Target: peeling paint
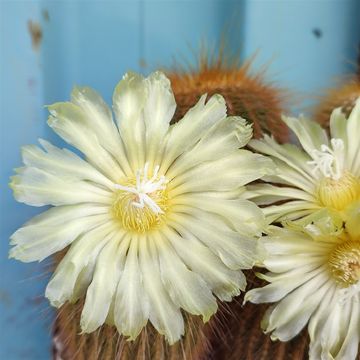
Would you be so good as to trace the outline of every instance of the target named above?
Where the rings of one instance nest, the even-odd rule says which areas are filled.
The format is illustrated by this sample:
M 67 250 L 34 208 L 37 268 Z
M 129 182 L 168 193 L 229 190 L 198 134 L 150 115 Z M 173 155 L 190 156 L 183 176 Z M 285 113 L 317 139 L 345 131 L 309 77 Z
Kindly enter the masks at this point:
M 43 9 L 42 12 L 43 19 L 47 22 L 51 21 L 50 20 L 50 16 L 49 13 L 47 9 Z
M 28 24 L 28 30 L 30 34 L 32 44 L 32 48 L 36 51 L 38 51 L 40 47 L 42 39 L 43 34 L 42 33 L 42 29 L 39 23 L 31 20 L 29 20 L 27 26 Z

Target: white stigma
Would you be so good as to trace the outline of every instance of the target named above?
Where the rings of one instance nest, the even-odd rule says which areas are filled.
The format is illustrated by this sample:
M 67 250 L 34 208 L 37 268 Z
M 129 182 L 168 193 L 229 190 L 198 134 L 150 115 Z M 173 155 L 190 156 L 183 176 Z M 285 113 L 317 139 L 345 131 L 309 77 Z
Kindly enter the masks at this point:
M 154 168 L 153 176 L 148 180 L 148 173 L 149 163 L 146 163 L 143 170 L 137 170 L 136 175 L 136 184 L 134 187 L 119 185 L 121 184 L 114 184 L 114 188 L 132 193 L 136 195 L 137 201 L 133 201 L 131 204 L 138 208 L 143 208 L 147 205 L 154 213 L 158 214 L 163 213 L 162 209 L 158 205 L 149 195 L 150 194 L 156 192 L 156 191 L 165 189 L 165 185 L 168 181 L 162 174 L 157 181 L 160 166 L 158 165 Z
M 314 149 L 311 153 L 313 160 L 306 162 L 310 165 L 314 166 L 313 171 L 314 173 L 319 171 L 326 177 L 330 178 L 334 180 L 339 180 L 343 173 L 344 151 L 344 143 L 342 139 L 331 138 L 331 148 L 323 143 L 321 146 L 321 150 Z

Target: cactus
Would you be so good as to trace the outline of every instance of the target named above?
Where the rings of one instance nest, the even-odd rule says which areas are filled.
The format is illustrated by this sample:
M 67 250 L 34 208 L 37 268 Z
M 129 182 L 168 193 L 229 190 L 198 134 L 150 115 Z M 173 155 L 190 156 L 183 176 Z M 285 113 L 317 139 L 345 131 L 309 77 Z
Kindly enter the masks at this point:
M 190 66 L 186 68 L 177 66 L 167 71 L 167 76 L 170 78 L 178 106 L 175 118 L 181 118 L 189 107 L 193 105 L 202 94 L 206 93 L 210 95 L 217 93 L 223 95 L 226 101 L 229 115 L 239 115 L 253 123 L 254 136 L 258 138 L 265 133 L 270 133 L 280 142 L 286 142 L 288 138 L 288 132 L 281 120 L 281 115 L 284 111 L 287 100 L 287 92 L 265 82 L 266 66 L 257 73 L 251 73 L 251 67 L 255 56 L 241 64 L 238 56 L 227 56 L 225 49 L 220 49 L 218 55 L 211 56 L 207 50 L 201 51 L 197 59 L 198 64 L 196 68 Z
M 186 315 L 186 328 L 183 340 L 170 347 L 161 336 L 149 324 L 135 342 L 128 342 L 125 338 L 118 334 L 115 328 L 105 325 L 94 333 L 81 335 L 79 326 L 82 301 L 75 304 L 67 304 L 59 310 L 55 323 L 53 341 L 54 359 L 73 360 L 109 360 L 118 359 L 135 360 L 156 359 L 173 360 L 192 359 L 196 360 L 207 359 L 229 359 L 233 354 L 232 343 L 238 341 L 233 337 L 240 334 L 235 328 L 230 336 L 226 335 L 236 322 L 232 319 L 242 320 L 237 326 L 241 326 L 245 318 L 251 321 L 243 326 L 256 328 L 256 334 L 261 333 L 259 326 L 259 321 L 253 322 L 252 317 L 259 319 L 258 309 L 254 309 L 244 317 L 239 301 L 235 299 L 231 304 L 219 304 L 219 312 L 205 325 L 198 316 Z M 199 66 L 197 71 L 190 67 L 186 70 L 177 68 L 167 71 L 167 76 L 170 78 L 178 107 L 175 116 L 175 120 L 179 120 L 190 107 L 194 105 L 200 96 L 205 93 L 209 95 L 216 93 L 222 94 L 226 100 L 229 115 L 240 115 L 253 123 L 254 135 L 259 138 L 264 132 L 271 133 L 278 141 L 285 142 L 288 137 L 287 129 L 282 123 L 280 117 L 284 109 L 285 97 L 285 92 L 263 81 L 264 70 L 257 74 L 250 75 L 250 68 L 252 60 L 240 64 L 239 60 L 229 59 L 221 50 L 218 56 L 214 57 L 203 51 L 198 58 Z M 222 349 L 222 355 L 217 349 Z M 244 337 L 245 342 L 249 339 Z M 224 352 L 228 354 L 225 358 Z M 56 261 L 60 261 L 61 256 Z
M 329 121 L 332 110 L 336 108 L 341 107 L 347 118 L 355 104 L 356 99 L 360 97 L 360 47 L 359 52 L 357 69 L 357 73 L 347 76 L 338 84 L 334 87 L 327 90 L 323 96 L 320 99 L 319 103 L 315 106 L 314 113 L 314 117 L 320 124 L 326 128 L 330 127 L 329 126 Z
M 360 96 L 360 76 L 353 76 L 343 82 L 343 83 L 336 87 L 328 90 L 325 95 L 324 95 L 315 109 L 314 114 L 315 119 L 324 127 L 327 128 L 329 127 L 329 121 L 332 110 L 336 108 L 341 107 L 347 118 L 355 104 L 356 99 Z

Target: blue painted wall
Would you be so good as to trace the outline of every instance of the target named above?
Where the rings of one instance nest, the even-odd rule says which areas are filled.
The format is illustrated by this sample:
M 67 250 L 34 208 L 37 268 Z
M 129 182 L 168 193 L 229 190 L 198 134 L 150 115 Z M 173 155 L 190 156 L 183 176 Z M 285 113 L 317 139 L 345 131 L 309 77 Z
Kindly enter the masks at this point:
M 270 0 L 264 1 L 255 0 L 247 1 L 244 10 L 245 27 L 244 40 L 244 54 L 250 54 L 260 49 L 256 64 L 260 65 L 271 61 L 270 74 L 282 84 L 297 92 L 303 102 L 296 105 L 298 109 L 313 103 L 311 95 L 318 94 L 325 88 L 334 84 L 345 73 L 353 72 L 356 68 L 356 61 L 360 39 L 360 0 L 354 0 Z
M 332 82 L 334 78 L 351 70 L 350 63 L 355 61 L 360 36 L 359 19 L 360 2 L 355 0 L 305 1 L 290 0 L 286 1 L 169 0 L 87 1 L 0 1 L 0 232 L 1 236 L 0 249 L 0 359 L 24 359 L 41 360 L 50 358 L 50 332 L 52 313 L 42 296 L 51 263 L 28 264 L 7 260 L 8 238 L 20 225 L 40 210 L 15 203 L 7 184 L 13 168 L 20 165 L 20 145 L 36 142 L 37 137 L 45 137 L 59 143 L 59 139 L 46 128 L 46 113 L 42 105 L 67 99 L 73 84 L 89 85 L 100 91 L 109 102 L 112 90 L 124 72 L 130 69 L 147 73 L 157 67 L 171 64 L 175 60 L 192 59 L 192 53 L 203 39 L 210 45 L 217 44 L 226 28 L 230 43 L 236 49 L 241 48 L 244 59 L 260 49 L 255 68 L 271 60 L 270 74 L 281 85 L 303 93 L 317 93 Z M 28 25 L 30 20 L 42 28 L 42 37 L 38 48 L 32 48 Z

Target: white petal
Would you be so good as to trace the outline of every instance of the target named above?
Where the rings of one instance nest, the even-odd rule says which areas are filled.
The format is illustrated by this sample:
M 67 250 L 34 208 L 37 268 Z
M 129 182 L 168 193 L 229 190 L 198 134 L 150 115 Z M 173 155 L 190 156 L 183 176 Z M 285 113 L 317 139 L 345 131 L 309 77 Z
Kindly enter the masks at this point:
M 143 77 L 135 73 L 129 72 L 124 75 L 122 80 L 118 83 L 114 91 L 113 98 L 113 106 L 120 134 L 125 144 L 128 158 L 134 172 L 145 164 L 145 146 L 146 142 L 145 131 L 145 127 L 143 115 L 143 111 L 148 95 L 148 89 Z
M 144 80 L 148 90 L 147 93 L 148 94 L 144 108 L 144 119 L 146 130 L 146 161 L 156 166 L 158 164 L 154 164 L 155 160 L 160 154 L 158 153 L 161 148 L 159 145 L 163 140 L 169 128 L 170 122 L 174 114 L 176 106 L 175 100 L 169 79 L 161 72 L 158 71 L 151 74 Z
M 359 296 L 355 301 L 355 299 L 349 304 L 349 308 L 348 313 L 349 311 L 348 323 L 340 325 L 345 330 L 346 334 L 342 344 L 339 352 L 337 355 L 337 359 L 355 359 L 357 355 L 360 341 L 360 315 Z
M 246 279 L 242 272 L 231 270 L 224 265 L 220 259 L 189 232 L 185 228 L 181 228 L 182 236 L 180 236 L 178 232 L 166 227 L 163 231 L 167 238 L 183 261 L 187 265 L 190 270 L 199 274 L 209 285 L 213 292 L 220 300 L 227 301 L 231 301 L 233 297 L 239 295 L 240 291 L 245 289 L 246 283 Z
M 317 343 L 321 343 L 321 338 L 324 328 L 324 326 L 327 321 L 329 317 L 330 312 L 334 309 L 335 305 L 338 300 L 336 296 L 335 296 L 337 288 L 334 283 L 334 286 L 329 286 L 327 293 L 323 296 L 322 300 L 319 304 L 319 306 L 309 321 L 308 330 L 310 338 L 310 350 L 309 354 L 311 358 L 314 353 L 316 353 L 318 357 L 320 356 L 321 348 L 313 344 Z
M 181 307 L 190 313 L 196 315 L 202 315 L 204 321 L 208 321 L 211 316 L 217 311 L 217 303 L 208 286 L 202 278 L 198 274 L 187 269 L 185 265 L 178 256 L 170 244 L 165 241 L 160 234 L 154 234 L 159 256 L 161 275 L 162 280 L 166 289 L 174 303 Z
M 131 174 L 131 172 L 122 140 L 119 134 L 119 132 L 113 120 L 112 114 L 110 109 L 99 94 L 89 87 L 75 87 L 71 94 L 71 101 L 82 109 L 86 117 L 86 125 L 96 133 L 102 147 L 108 151 L 118 162 L 124 173 Z
M 205 161 L 213 161 L 224 157 L 232 153 L 241 147 L 245 146 L 252 136 L 252 127 L 246 123 L 246 121 L 240 117 L 227 117 L 217 122 L 204 134 L 196 145 L 192 149 L 187 152 L 185 152 L 176 159 L 167 172 L 168 177 L 172 178 L 188 170 Z
M 322 129 L 320 125 L 314 121 L 312 121 L 303 117 L 297 118 L 287 117 L 283 117 L 283 120 L 296 135 L 305 151 L 309 154 L 315 149 L 320 150 L 322 144 L 328 145 L 328 137 L 326 131 Z
M 324 270 L 322 268 L 306 272 L 305 272 L 303 268 L 298 271 L 297 277 L 290 273 L 283 277 L 277 276 L 276 280 L 277 280 L 262 288 L 253 289 L 247 292 L 245 296 L 245 301 L 249 301 L 253 303 L 260 303 L 275 302 L 280 300 L 292 291 L 316 276 Z M 268 281 L 271 279 L 263 275 L 260 276 Z
M 34 145 L 30 145 L 22 147 L 22 156 L 24 164 L 30 167 L 35 167 L 62 178 L 69 181 L 80 180 L 89 180 L 112 189 L 113 182 L 112 182 L 100 172 L 87 162 L 74 153 L 66 149 L 61 149 L 54 146 L 50 143 L 41 139 L 39 141 L 46 151 L 44 151 L 40 148 Z
M 121 260 L 118 256 L 119 250 L 119 242 L 123 239 L 119 239 L 113 232 L 112 236 L 102 250 L 96 260 L 96 265 L 92 281 L 86 293 L 86 300 L 82 311 L 80 323 L 83 332 L 88 333 L 95 331 L 100 326 L 104 323 L 107 317 L 113 297 L 117 287 L 122 266 Z
M 139 250 L 141 267 L 143 278 L 144 287 L 149 299 L 149 318 L 153 326 L 157 329 L 159 333 L 164 335 L 169 343 L 172 344 L 180 339 L 184 332 L 184 324 L 182 316 L 178 306 L 175 305 L 167 293 L 161 281 L 161 276 L 156 248 L 151 237 L 142 237 Z
M 237 152 L 224 158 L 202 164 L 171 180 L 169 184 L 169 189 L 174 197 L 180 194 L 189 192 L 210 191 L 219 191 L 232 190 L 240 186 L 244 185 L 265 175 L 273 172 L 273 164 L 270 159 L 258 154 L 254 154 L 245 150 L 238 150 Z
M 288 255 L 282 255 L 278 256 L 274 255 L 268 255 L 263 262 L 264 266 L 270 271 L 274 273 L 281 273 L 293 270 L 292 269 L 301 267 L 307 264 L 313 264 L 314 266 L 318 266 L 328 259 L 326 255 L 319 256 L 321 255 L 315 255 L 307 253 L 301 254 L 292 253 Z
M 76 147 L 86 155 L 88 161 L 110 179 L 115 182 L 124 175 L 124 173 L 117 162 L 114 159 L 110 153 L 101 145 L 98 133 L 88 124 L 88 117 L 80 107 L 70 102 L 68 103 L 57 103 L 48 107 L 50 114 L 48 121 L 49 126 L 68 143 Z
M 119 332 L 126 336 L 129 336 L 129 340 L 134 340 L 139 334 L 148 321 L 149 313 L 149 306 L 147 297 L 144 291 L 143 277 L 139 261 L 139 240 L 137 235 L 133 234 L 129 234 L 130 245 L 126 257 L 126 259 L 120 281 L 118 285 L 114 307 L 114 322 Z
M 359 161 L 360 153 L 360 144 L 359 140 L 360 128 L 360 99 L 358 99 L 347 121 L 347 133 L 348 153 L 347 155 L 349 163 L 350 169 L 358 176 L 360 176 L 360 159 Z
M 287 255 L 291 256 L 295 254 L 318 255 L 323 255 L 329 252 L 331 244 L 326 243 L 319 241 L 312 241 L 307 234 L 301 232 L 273 226 L 271 230 L 270 236 L 262 238 L 261 241 L 264 245 L 265 249 L 272 255 L 270 256 L 279 255 Z
M 275 158 L 272 158 L 276 171 L 273 175 L 265 176 L 264 175 L 263 180 L 267 182 L 271 182 L 279 184 L 283 184 L 299 188 L 309 193 L 310 194 L 314 194 L 315 192 L 317 182 L 317 178 L 314 174 L 312 180 L 310 180 L 284 162 Z
M 339 139 L 347 140 L 347 120 L 344 114 L 341 109 L 342 108 L 338 108 L 334 110 L 333 111 L 330 117 L 330 126 L 331 138 L 335 138 Z
M 349 207 L 347 212 L 346 213 L 346 221 L 345 225 L 347 233 L 349 234 L 351 239 L 356 240 L 360 239 L 360 208 L 359 204 L 355 204 L 355 206 L 353 206 Z
M 91 283 L 93 276 L 96 264 L 96 257 L 91 257 L 83 268 L 78 275 L 73 286 L 72 294 L 71 294 L 67 300 L 72 303 L 74 303 L 81 298 L 86 294 L 87 289 Z
M 137 121 L 144 107 L 147 95 L 147 89 L 144 82 L 144 78 L 140 75 L 132 72 L 129 72 L 124 75 L 122 80 L 117 85 L 114 91 L 113 98 L 113 106 L 119 129 L 127 128 L 131 128 L 135 121 Z
M 298 334 L 307 323 L 310 317 L 322 301 L 322 299 L 329 287 L 328 276 L 326 272 L 313 278 L 286 296 L 274 309 L 269 317 L 267 332 L 272 332 L 272 339 L 279 339 L 282 341 L 288 341 Z
M 312 159 L 306 152 L 302 151 L 299 147 L 292 144 L 278 144 L 271 136 L 265 135 L 263 139 L 260 140 L 254 139 L 249 142 L 249 146 L 254 149 L 258 152 L 271 156 L 280 160 L 290 168 L 296 172 L 308 181 L 313 182 L 313 176 L 311 167 L 306 162 Z
M 96 227 L 105 222 L 109 219 L 107 207 L 102 207 L 87 204 L 85 205 L 63 206 L 53 208 L 34 218 L 32 221 L 16 231 L 11 237 L 11 245 L 16 245 L 10 251 L 9 256 L 25 262 L 36 261 L 40 261 L 52 254 L 63 249 L 70 244 L 79 236 L 83 233 Z
M 190 193 L 179 196 L 172 200 L 173 206 L 178 205 L 185 205 L 181 208 L 189 207 L 189 210 L 184 212 L 191 214 L 192 208 L 210 212 L 218 215 L 224 218 L 229 222 L 235 230 L 241 234 L 251 236 L 260 235 L 266 225 L 264 215 L 261 209 L 257 207 L 254 203 L 246 200 L 221 199 L 221 198 L 205 194 L 194 194 Z
M 14 196 L 16 200 L 33 206 L 56 205 L 65 205 L 82 203 L 86 202 L 90 203 L 111 204 L 112 193 L 94 185 L 94 183 L 77 180 L 67 180 L 34 167 L 24 167 L 17 170 L 17 174 L 11 178 L 10 186 L 14 192 Z
M 320 205 L 311 202 L 300 200 L 293 200 L 277 205 L 269 206 L 262 208 L 268 222 L 271 223 L 290 220 L 295 220 L 301 218 L 305 221 L 305 216 L 309 215 L 313 215 L 316 211 L 321 209 Z
M 46 289 L 45 296 L 49 299 L 51 304 L 56 307 L 60 307 L 64 303 L 72 298 L 76 282 L 81 272 L 89 263 L 91 264 L 97 257 L 101 250 L 106 244 L 114 231 L 118 231 L 112 223 L 107 223 L 88 232 L 74 242 L 58 266 L 52 278 L 48 284 Z
M 161 164 L 160 172 L 165 173 L 174 160 L 197 143 L 205 132 L 209 129 L 216 123 L 226 117 L 226 104 L 224 98 L 219 95 L 215 95 L 210 98 L 206 104 L 205 103 L 206 95 L 203 95 L 195 106 L 189 110 L 181 120 L 175 124 L 171 126 L 169 136 Z
M 256 239 L 247 237 L 240 234 L 225 227 L 223 223 L 216 217 L 208 213 L 198 212 L 196 216 L 190 216 L 183 214 L 172 215 L 168 222 L 182 234 L 182 228 L 178 225 L 182 225 L 185 227 L 216 254 L 221 258 L 225 265 L 234 270 L 241 269 L 249 269 L 254 265 L 256 258 L 256 252 L 257 244 Z
M 320 336 L 321 356 L 322 358 L 337 359 L 345 360 L 346 359 L 337 356 L 346 335 L 350 321 L 350 316 L 352 315 L 350 312 L 351 307 L 351 303 L 340 304 L 338 300 L 331 305 L 333 305 L 331 311 L 328 315 L 322 333 L 318 335 Z
M 302 190 L 291 187 L 287 187 L 283 186 L 282 187 L 276 186 L 269 184 L 255 184 L 253 185 L 247 185 L 244 195 L 247 199 L 250 199 L 260 205 L 268 205 L 279 201 L 288 200 L 304 200 L 308 202 L 315 202 L 316 200 L 314 196 Z

